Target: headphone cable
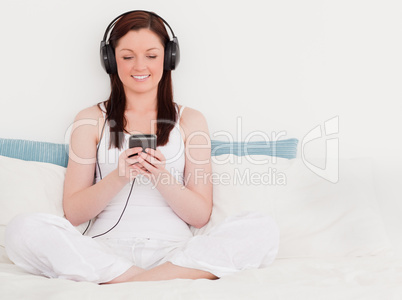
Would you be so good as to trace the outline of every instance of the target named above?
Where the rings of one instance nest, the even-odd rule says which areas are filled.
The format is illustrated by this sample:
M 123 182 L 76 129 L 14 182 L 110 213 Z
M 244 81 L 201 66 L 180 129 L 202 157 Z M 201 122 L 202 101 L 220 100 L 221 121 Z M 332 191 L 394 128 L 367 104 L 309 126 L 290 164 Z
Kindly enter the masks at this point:
M 129 200 L 132 192 L 135 181 L 135 179 L 134 179 L 131 186 L 125 205 L 121 214 L 118 220 L 115 225 L 113 225 L 110 229 L 103 233 L 94 236 L 91 238 L 95 238 L 104 235 L 109 232 L 116 227 L 119 223 L 128 205 Z M 96 165 L 98 168 L 100 180 L 104 179 L 103 178 L 101 172 L 100 164 L 99 163 L 98 154 L 101 142 L 103 137 L 103 133 L 105 128 L 105 126 L 110 116 L 110 111 L 106 118 L 101 131 L 100 140 L 97 146 L 96 155 Z M 89 228 L 91 223 L 90 219 L 86 228 L 82 234 L 82 235 L 86 235 L 85 234 Z M 94 178 L 96 178 L 96 171 L 95 169 L 95 174 Z
M 98 237 L 106 234 L 116 227 L 119 223 L 126 209 L 132 192 L 135 181 L 135 179 L 134 179 L 131 186 L 130 191 L 127 198 L 124 208 L 118 220 L 115 225 L 105 232 L 94 236 L 91 238 L 96 238 Z

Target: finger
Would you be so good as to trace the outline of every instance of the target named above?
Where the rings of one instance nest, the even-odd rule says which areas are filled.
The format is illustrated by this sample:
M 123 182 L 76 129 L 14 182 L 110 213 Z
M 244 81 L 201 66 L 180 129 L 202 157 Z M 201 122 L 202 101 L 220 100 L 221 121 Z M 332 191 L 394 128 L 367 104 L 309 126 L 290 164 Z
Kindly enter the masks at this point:
M 150 155 L 144 152 L 140 153 L 139 152 L 138 158 L 140 158 L 143 160 L 138 160 L 142 162 L 144 160 L 145 160 L 149 163 L 152 163 L 152 158 L 154 158 Z
M 143 166 L 149 171 L 154 171 L 156 168 L 156 166 L 152 164 L 143 157 L 143 156 L 147 156 L 145 155 L 147 154 L 143 153 L 139 155 L 138 159 L 139 163 Z
M 135 155 L 137 156 L 133 156 L 130 158 L 126 158 L 125 162 L 127 163 L 125 164 L 131 165 L 138 164 L 139 162 L 139 156 Z
M 137 164 L 142 162 L 145 160 L 149 163 L 153 165 L 156 159 L 155 158 L 150 156 L 143 152 L 139 152 L 138 155 L 132 156 L 130 157 L 132 158 L 126 158 L 126 163 L 130 165 Z
M 142 152 L 142 147 L 133 147 L 135 148 L 130 148 L 124 151 L 126 158 L 139 153 Z
M 156 152 L 152 152 L 158 155 L 160 157 L 157 157 L 153 155 L 150 153 L 144 153 L 144 152 L 139 155 L 146 160 L 146 161 L 155 166 L 164 164 L 164 158 L 162 154 L 161 153 L 157 153 L 157 150 Z
M 132 166 L 135 166 L 135 168 L 140 169 L 147 172 L 149 171 L 140 163 L 138 163 Z
M 162 153 L 159 149 L 146 148 L 145 151 L 147 153 L 155 157 L 160 161 L 164 161 L 165 159 L 164 155 Z
M 139 164 L 135 164 L 137 165 L 133 165 L 129 167 L 133 170 L 134 170 L 140 174 L 145 175 L 147 175 L 151 173 L 144 167 Z

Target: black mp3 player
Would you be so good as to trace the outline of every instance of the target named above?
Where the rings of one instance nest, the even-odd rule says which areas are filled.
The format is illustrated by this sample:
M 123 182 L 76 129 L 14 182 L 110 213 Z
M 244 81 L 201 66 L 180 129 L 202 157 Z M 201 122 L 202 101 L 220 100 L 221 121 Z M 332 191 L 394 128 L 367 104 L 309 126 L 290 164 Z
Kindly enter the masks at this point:
M 142 147 L 144 153 L 146 148 L 149 148 L 156 149 L 157 141 L 157 136 L 154 134 L 134 134 L 136 135 L 131 135 L 129 139 L 129 148 L 140 147 Z M 134 156 L 138 154 L 135 154 L 131 156 Z

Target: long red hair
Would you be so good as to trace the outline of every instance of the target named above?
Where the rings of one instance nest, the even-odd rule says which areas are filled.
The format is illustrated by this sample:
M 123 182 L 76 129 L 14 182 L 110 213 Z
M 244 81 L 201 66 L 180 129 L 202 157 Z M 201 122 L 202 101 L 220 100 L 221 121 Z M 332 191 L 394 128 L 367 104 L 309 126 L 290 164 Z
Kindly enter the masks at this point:
M 167 144 L 169 138 L 169 134 L 177 120 L 177 113 L 175 108 L 175 104 L 173 100 L 173 92 L 171 74 L 171 70 L 164 70 L 163 74 L 158 86 L 157 99 L 157 145 L 160 146 Z M 124 139 L 124 133 L 126 130 L 127 121 L 124 115 L 126 104 L 126 98 L 122 82 L 117 74 L 110 74 L 111 90 L 110 97 L 104 102 L 110 126 L 110 140 L 112 145 L 118 148 L 122 148 Z M 167 44 L 169 40 L 169 36 L 162 20 L 153 14 L 141 11 L 136 11 L 123 16 L 116 22 L 110 34 L 109 43 L 114 50 L 119 40 L 131 30 L 137 30 L 145 28 L 154 32 L 161 39 L 163 46 Z

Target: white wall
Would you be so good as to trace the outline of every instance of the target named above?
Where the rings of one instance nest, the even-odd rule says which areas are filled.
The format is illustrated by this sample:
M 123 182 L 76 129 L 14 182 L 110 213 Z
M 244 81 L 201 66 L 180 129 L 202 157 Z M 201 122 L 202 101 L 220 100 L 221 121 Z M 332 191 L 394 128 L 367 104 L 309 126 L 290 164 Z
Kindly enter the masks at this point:
M 105 99 L 109 90 L 108 77 L 99 64 L 99 45 L 106 27 L 112 19 L 122 12 L 134 9 L 145 9 L 157 12 L 169 22 L 179 39 L 181 48 L 181 64 L 174 74 L 175 95 L 178 102 L 197 109 L 204 113 L 209 123 L 211 134 L 224 130 L 244 140 L 247 135 L 257 130 L 266 131 L 270 137 L 274 131 L 287 131 L 286 137 L 296 137 L 301 140 L 310 130 L 334 117 L 339 117 L 339 139 L 341 156 L 395 157 L 402 151 L 402 143 L 398 136 L 402 127 L 400 112 L 402 68 L 402 5 L 397 1 L 311 1 L 229 1 L 205 0 L 201 1 L 169 0 L 148 1 L 122 0 L 109 1 L 81 0 L 66 1 L 54 0 L 2 0 L 0 4 L 1 56 L 0 80 L 1 102 L 0 137 L 28 139 L 64 143 L 66 131 L 78 111 Z M 325 151 L 325 138 L 312 142 L 307 148 L 311 153 Z

